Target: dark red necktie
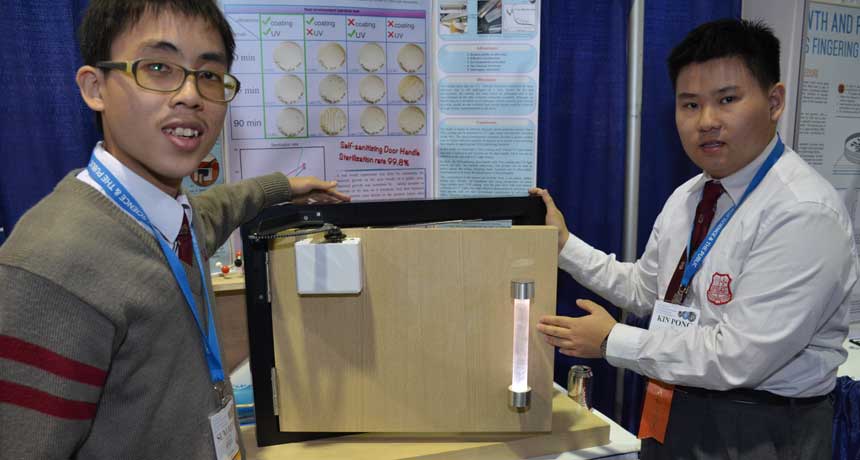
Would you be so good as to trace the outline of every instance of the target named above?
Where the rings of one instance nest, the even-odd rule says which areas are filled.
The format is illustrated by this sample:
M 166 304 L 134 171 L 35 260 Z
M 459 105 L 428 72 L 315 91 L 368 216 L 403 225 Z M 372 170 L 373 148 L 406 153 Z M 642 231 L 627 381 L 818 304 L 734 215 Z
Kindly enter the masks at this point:
M 649 379 L 647 386 L 638 436 L 640 439 L 655 438 L 660 444 L 664 442 L 674 390 L 674 385 L 667 384 L 653 379 Z M 702 198 L 696 209 L 695 223 L 690 242 L 690 253 L 694 253 L 706 236 L 715 214 L 717 200 L 724 190 L 719 182 L 709 181 L 705 185 Z M 686 261 L 687 251 L 683 251 L 664 298 L 667 303 L 676 300 L 679 304 L 683 302 L 683 296 L 679 300 L 674 298 L 679 289 Z
M 715 181 L 708 181 L 705 185 L 703 194 L 700 202 L 697 207 L 695 217 L 695 223 L 691 238 L 691 247 L 689 251 L 692 255 L 705 238 L 707 234 L 715 214 L 717 200 L 724 190 L 721 184 Z M 683 251 L 675 271 L 667 289 L 664 299 L 667 302 L 671 302 L 679 289 L 687 258 L 687 251 Z
M 190 227 L 188 221 L 187 216 L 183 210 L 183 219 L 180 230 L 177 237 L 178 253 L 180 260 L 188 265 L 192 265 L 193 251 L 193 247 Z

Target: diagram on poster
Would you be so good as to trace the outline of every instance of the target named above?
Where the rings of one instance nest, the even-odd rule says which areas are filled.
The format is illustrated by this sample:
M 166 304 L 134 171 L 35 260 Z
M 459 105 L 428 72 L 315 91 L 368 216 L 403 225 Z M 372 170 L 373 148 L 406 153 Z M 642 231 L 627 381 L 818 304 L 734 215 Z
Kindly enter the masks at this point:
M 324 154 L 324 146 L 306 146 L 304 147 L 260 148 L 251 148 L 241 149 L 239 153 L 240 162 L 239 167 L 244 177 L 253 177 L 268 174 L 273 170 L 280 171 L 289 177 L 308 176 L 324 177 L 325 173 Z
M 843 155 L 839 157 L 833 168 L 834 173 L 849 174 L 856 174 L 860 175 L 860 132 L 856 132 L 848 136 L 844 143 L 844 151 Z

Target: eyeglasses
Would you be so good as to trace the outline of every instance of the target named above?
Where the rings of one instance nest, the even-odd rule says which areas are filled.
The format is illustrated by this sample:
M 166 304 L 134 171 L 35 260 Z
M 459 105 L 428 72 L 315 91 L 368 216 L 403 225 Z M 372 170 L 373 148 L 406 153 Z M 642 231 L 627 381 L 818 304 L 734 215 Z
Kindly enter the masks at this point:
M 238 92 L 241 83 L 232 74 L 210 70 L 189 70 L 177 64 L 153 59 L 139 59 L 134 61 L 103 61 L 96 63 L 96 67 L 104 69 L 116 69 L 133 76 L 137 85 L 143 88 L 160 92 L 173 92 L 181 88 L 189 75 L 194 75 L 195 86 L 199 94 L 206 99 L 216 102 L 228 102 L 234 99 Z

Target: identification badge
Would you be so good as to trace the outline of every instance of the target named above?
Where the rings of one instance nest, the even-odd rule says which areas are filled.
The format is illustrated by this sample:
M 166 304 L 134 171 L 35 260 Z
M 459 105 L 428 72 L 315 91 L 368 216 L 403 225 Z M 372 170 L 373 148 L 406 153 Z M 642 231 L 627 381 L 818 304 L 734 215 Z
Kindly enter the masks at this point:
M 233 397 L 229 396 L 226 404 L 217 412 L 209 418 L 217 460 L 241 460 L 242 458 L 238 444 Z
M 646 389 L 646 393 L 640 423 L 639 431 L 637 437 L 641 439 L 653 438 L 660 443 L 664 443 L 666 432 L 674 390 L 674 386 L 657 380 L 649 379 Z
M 652 313 L 649 326 L 649 330 L 670 330 L 679 331 L 698 325 L 700 314 L 700 310 L 697 308 L 668 303 L 657 299 Z

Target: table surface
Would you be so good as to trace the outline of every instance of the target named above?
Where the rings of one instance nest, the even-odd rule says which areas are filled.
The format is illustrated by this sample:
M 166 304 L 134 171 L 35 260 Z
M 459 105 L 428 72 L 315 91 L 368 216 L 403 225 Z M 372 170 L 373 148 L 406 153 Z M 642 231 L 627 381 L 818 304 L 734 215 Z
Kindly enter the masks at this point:
M 610 443 L 602 446 L 598 446 L 554 455 L 535 457 L 529 460 L 570 460 L 591 459 L 610 458 L 618 460 L 625 459 L 638 459 L 638 452 L 640 451 L 641 441 L 634 435 L 626 430 L 608 417 L 596 410 L 591 411 L 610 425 Z
M 848 376 L 855 380 L 860 380 L 860 346 L 854 344 L 847 340 L 843 343 L 845 348 L 848 352 L 848 357 L 845 363 L 842 364 L 838 369 L 837 376 Z
M 244 274 L 240 273 L 232 274 L 227 275 L 219 274 L 211 276 L 213 289 L 217 293 L 233 291 L 244 290 L 245 286 Z
M 609 436 L 609 444 L 556 454 L 534 457 L 530 460 L 571 460 L 590 459 L 611 458 L 617 460 L 628 459 L 637 459 L 640 448 L 640 441 L 632 434 L 628 432 L 608 417 L 596 410 L 592 410 L 593 414 L 609 424 L 610 429 Z M 241 428 L 247 445 L 254 442 L 253 426 L 246 426 Z M 555 391 L 565 393 L 565 389 L 558 384 L 554 384 Z M 255 449 L 249 448 L 249 460 L 255 460 L 253 453 Z

